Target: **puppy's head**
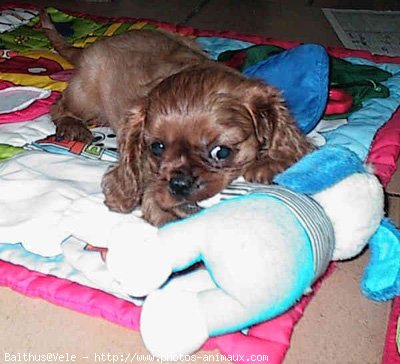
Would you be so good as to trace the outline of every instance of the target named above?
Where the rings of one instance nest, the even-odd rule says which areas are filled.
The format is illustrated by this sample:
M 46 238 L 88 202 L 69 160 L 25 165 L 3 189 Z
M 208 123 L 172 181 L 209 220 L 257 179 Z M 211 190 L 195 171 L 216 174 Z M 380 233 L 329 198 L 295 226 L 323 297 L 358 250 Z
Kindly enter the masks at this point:
M 133 111 L 128 118 L 127 126 L 120 138 L 121 161 L 114 171 L 114 175 L 119 174 L 119 178 L 133 178 L 136 205 L 138 196 L 142 195 L 142 208 L 145 218 L 157 225 L 186 216 L 196 210 L 196 202 L 209 198 L 221 191 L 235 178 L 250 174 L 262 164 L 262 173 L 256 173 L 256 178 L 248 178 L 266 183 L 280 169 L 270 161 L 272 154 L 285 164 L 292 164 L 302 152 L 292 152 L 297 141 L 293 137 L 302 138 L 277 92 L 272 88 L 254 80 L 249 80 L 234 71 L 221 67 L 196 67 L 180 72 L 166 79 L 153 89 L 146 101 Z M 131 172 L 133 167 L 140 164 L 140 171 Z M 132 125 L 136 131 L 132 134 Z M 122 184 L 128 184 L 125 179 Z
M 198 92 L 200 86 L 179 85 L 174 92 L 169 92 L 170 87 L 167 82 L 158 88 L 154 103 L 150 101 L 144 132 L 144 156 L 150 173 L 146 186 L 154 199 L 163 210 L 174 211 L 177 215 L 184 214 L 186 209 L 190 210 L 196 202 L 209 198 L 222 190 L 235 178 L 241 175 L 257 156 L 258 145 L 251 116 L 244 105 L 235 97 L 226 93 L 216 93 L 211 89 Z M 183 75 L 178 75 L 173 82 L 182 81 Z

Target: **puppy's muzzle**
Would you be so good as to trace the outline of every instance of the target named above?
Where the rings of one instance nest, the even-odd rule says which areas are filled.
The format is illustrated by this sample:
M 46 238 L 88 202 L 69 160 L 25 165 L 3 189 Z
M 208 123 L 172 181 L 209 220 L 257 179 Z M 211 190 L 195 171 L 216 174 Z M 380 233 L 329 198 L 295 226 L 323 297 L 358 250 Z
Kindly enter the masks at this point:
M 172 177 L 169 182 L 169 189 L 171 194 L 175 196 L 182 197 L 186 197 L 191 194 L 195 182 L 195 178 L 193 176 L 183 175 L 184 174 L 173 177 Z

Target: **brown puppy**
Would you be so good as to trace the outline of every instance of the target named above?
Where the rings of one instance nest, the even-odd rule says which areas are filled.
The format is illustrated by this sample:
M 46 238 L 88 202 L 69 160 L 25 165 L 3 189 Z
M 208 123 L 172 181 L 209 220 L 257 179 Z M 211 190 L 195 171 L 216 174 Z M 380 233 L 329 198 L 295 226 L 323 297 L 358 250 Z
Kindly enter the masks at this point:
M 113 211 L 130 212 L 141 203 L 144 218 L 158 226 L 185 216 L 197 211 L 196 203 L 218 193 L 237 177 L 244 176 L 246 180 L 264 183 L 270 182 L 273 176 L 287 168 L 313 148 L 297 128 L 277 90 L 257 80 L 248 79 L 234 70 L 210 60 L 191 40 L 164 32 L 143 30 L 112 37 L 98 41 L 83 51 L 68 44 L 57 32 L 46 14 L 42 13 L 42 25 L 55 49 L 71 61 L 77 68 L 61 98 L 52 111 L 52 116 L 57 128 L 57 136 L 89 142 L 92 136 L 86 126 L 93 118 L 108 123 L 117 133 L 120 156 L 119 163 L 106 173 L 102 183 L 106 205 Z

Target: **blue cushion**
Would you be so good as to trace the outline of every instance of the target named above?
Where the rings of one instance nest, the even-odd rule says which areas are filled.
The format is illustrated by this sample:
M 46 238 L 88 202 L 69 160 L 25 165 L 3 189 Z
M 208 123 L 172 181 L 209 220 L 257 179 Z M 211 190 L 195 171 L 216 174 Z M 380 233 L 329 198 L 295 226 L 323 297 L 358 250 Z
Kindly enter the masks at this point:
M 258 78 L 275 87 L 281 90 L 287 105 L 301 130 L 305 133 L 310 132 L 319 121 L 325 109 L 328 96 L 329 58 L 325 49 L 321 46 L 313 44 L 306 44 L 284 51 L 265 60 L 259 62 L 247 68 L 243 71 L 246 76 Z

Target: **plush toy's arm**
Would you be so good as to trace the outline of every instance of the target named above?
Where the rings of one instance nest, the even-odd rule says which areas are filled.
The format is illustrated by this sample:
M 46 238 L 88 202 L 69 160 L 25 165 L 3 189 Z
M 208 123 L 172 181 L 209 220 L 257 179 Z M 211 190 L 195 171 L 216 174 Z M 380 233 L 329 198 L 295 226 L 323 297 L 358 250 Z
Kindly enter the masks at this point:
M 161 245 L 167 250 L 166 253 L 169 257 L 173 272 L 174 271 L 180 271 L 189 267 L 201 259 L 201 246 L 206 238 L 206 227 L 201 222 L 203 219 L 201 213 L 190 218 L 189 218 L 168 224 L 161 228 L 158 233 L 158 237 Z
M 128 294 L 138 297 L 144 296 L 162 286 L 167 280 L 172 272 L 185 269 L 200 259 L 200 246 L 204 238 L 204 229 L 197 223 L 198 219 L 189 219 L 170 224 L 158 230 L 144 227 L 139 235 L 137 229 L 141 226 L 134 226 L 128 223 L 117 228 L 109 247 L 107 257 L 107 267 L 114 278 L 121 284 Z M 135 235 L 140 236 L 138 240 L 133 239 Z
M 141 226 L 132 226 L 132 224 L 127 223 L 119 226 L 115 231 L 115 234 L 109 243 L 106 261 L 107 267 L 111 274 L 121 285 L 128 294 L 137 297 L 145 296 L 150 292 L 158 288 L 170 275 L 172 271 L 172 267 L 168 257 L 159 243 L 156 229 L 140 229 Z M 139 237 L 136 240 L 135 236 Z

